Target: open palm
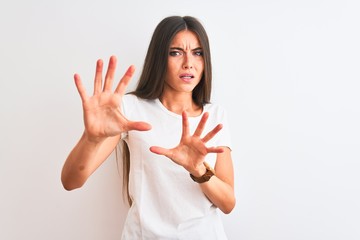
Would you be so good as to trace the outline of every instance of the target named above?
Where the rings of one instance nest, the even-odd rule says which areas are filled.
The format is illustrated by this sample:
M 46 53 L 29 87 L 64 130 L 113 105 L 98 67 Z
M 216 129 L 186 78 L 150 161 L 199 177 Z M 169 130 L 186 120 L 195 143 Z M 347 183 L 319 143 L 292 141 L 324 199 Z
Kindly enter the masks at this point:
M 82 101 L 84 117 L 85 131 L 89 139 L 96 141 L 104 138 L 118 135 L 125 131 L 134 130 L 145 131 L 150 129 L 151 127 L 148 123 L 131 121 L 123 116 L 120 106 L 122 97 L 125 93 L 126 88 L 130 81 L 135 69 L 131 65 L 118 84 L 114 92 L 112 90 L 112 86 L 114 78 L 117 60 L 115 56 L 111 56 L 105 78 L 104 85 L 102 76 L 103 66 L 103 60 L 97 60 L 95 79 L 94 82 L 94 91 L 92 96 L 88 96 L 84 87 L 78 74 L 74 76 L 76 86 L 80 95 Z
M 154 153 L 166 156 L 176 163 L 182 166 L 191 173 L 195 171 L 203 164 L 205 157 L 208 153 L 222 153 L 223 149 L 220 147 L 207 147 L 206 143 L 211 139 L 222 129 L 222 125 L 219 124 L 202 138 L 201 139 L 201 135 L 204 129 L 207 120 L 209 116 L 209 113 L 204 113 L 193 135 L 190 135 L 190 131 L 187 114 L 184 111 L 182 114 L 182 136 L 180 142 L 176 147 L 169 149 L 164 148 L 157 146 L 153 146 L 149 149 Z

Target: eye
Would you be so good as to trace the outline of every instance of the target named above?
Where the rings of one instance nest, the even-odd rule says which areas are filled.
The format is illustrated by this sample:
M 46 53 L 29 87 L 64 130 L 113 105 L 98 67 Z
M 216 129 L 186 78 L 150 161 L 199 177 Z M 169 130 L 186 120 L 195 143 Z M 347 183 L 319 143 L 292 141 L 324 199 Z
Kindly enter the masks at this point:
M 171 56 L 180 56 L 181 54 L 181 52 L 179 51 L 170 51 L 169 54 Z
M 199 56 L 203 56 L 203 51 L 196 51 L 195 50 L 194 55 Z

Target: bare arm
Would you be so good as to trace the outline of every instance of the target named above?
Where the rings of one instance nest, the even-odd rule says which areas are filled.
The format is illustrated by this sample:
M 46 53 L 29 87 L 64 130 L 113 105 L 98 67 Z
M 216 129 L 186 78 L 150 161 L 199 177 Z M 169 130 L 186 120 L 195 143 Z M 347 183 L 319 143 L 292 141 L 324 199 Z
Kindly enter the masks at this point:
M 230 149 L 224 146 L 224 152 L 217 154 L 217 159 L 215 167 L 215 175 L 207 182 L 199 184 L 201 188 L 204 193 L 210 200 L 210 201 L 225 213 L 227 214 L 231 212 L 235 206 L 236 201 L 234 191 L 234 179 L 233 166 L 232 162 Z
M 84 121 L 85 129 L 83 134 L 79 141 L 70 153 L 66 160 L 62 170 L 61 180 L 65 189 L 70 190 L 81 187 L 92 173 L 103 163 L 115 148 L 120 138 L 120 133 L 133 130 L 145 131 L 151 129 L 150 125 L 144 122 L 134 122 L 129 120 L 124 117 L 120 108 L 121 99 L 130 80 L 134 72 L 134 66 L 130 67 L 120 81 L 113 93 L 111 90 L 116 67 L 116 57 L 112 56 L 109 61 L 109 65 L 106 74 L 104 84 L 102 77 L 103 63 L 101 59 L 97 61 L 94 85 L 94 91 L 92 96 L 88 96 L 84 87 L 78 74 L 74 76 L 76 86 L 81 97 L 84 115 Z
M 82 187 L 88 178 L 108 157 L 112 152 L 116 146 L 120 138 L 119 136 L 109 137 L 99 142 L 94 142 L 88 139 L 85 131 L 79 141 L 70 153 L 66 160 L 62 170 L 61 179 L 63 185 L 66 190 L 71 190 Z

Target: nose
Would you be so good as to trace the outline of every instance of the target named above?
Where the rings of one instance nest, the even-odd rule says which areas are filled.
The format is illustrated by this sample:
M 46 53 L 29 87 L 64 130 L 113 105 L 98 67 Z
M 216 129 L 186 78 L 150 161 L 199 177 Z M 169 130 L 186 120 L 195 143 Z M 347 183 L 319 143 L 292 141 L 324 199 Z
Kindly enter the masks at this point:
M 189 57 L 189 54 L 185 54 L 184 59 L 183 68 L 186 69 L 192 69 L 193 67 L 193 62 L 191 58 L 191 53 Z

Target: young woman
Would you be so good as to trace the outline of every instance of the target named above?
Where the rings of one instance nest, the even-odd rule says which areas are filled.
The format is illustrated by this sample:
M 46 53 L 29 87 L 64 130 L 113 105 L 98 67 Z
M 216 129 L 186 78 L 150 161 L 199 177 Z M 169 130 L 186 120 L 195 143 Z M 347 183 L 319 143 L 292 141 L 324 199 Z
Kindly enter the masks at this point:
M 69 155 L 63 167 L 61 179 L 65 189 L 70 190 L 81 187 L 92 173 L 103 163 L 119 144 L 123 144 L 126 184 L 128 188 L 128 195 L 131 206 L 126 219 L 122 239 L 226 239 L 218 209 L 227 214 L 231 212 L 235 205 L 233 168 L 231 156 L 230 132 L 228 127 L 226 112 L 219 106 L 210 102 L 212 73 L 209 43 L 205 30 L 197 18 L 189 17 L 171 16 L 162 20 L 155 29 L 145 60 L 144 67 L 135 91 L 125 94 L 126 88 L 134 72 L 134 67 L 131 65 L 113 92 L 112 88 L 116 64 L 116 56 L 110 58 L 104 81 L 102 76 L 103 68 L 102 60 L 97 61 L 93 95 L 89 97 L 79 77 L 76 73 L 74 79 L 83 104 L 85 130 L 81 138 Z

